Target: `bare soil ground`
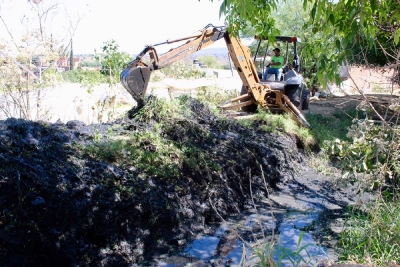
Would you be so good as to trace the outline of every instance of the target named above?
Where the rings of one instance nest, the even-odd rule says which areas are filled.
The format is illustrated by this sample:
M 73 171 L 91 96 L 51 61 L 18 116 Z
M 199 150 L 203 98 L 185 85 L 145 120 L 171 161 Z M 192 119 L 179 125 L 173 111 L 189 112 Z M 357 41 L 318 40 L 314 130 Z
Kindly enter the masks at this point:
M 338 111 L 344 111 L 348 110 L 352 108 L 356 108 L 359 104 L 365 100 L 363 96 L 359 95 L 349 95 L 345 96 L 330 96 L 326 98 L 310 99 L 309 110 L 305 112 L 311 112 L 316 114 L 320 114 L 329 116 Z M 367 99 L 372 103 L 374 107 L 380 114 L 384 115 L 387 107 L 391 101 L 398 101 L 400 96 L 385 94 L 372 93 L 370 94 L 366 94 Z

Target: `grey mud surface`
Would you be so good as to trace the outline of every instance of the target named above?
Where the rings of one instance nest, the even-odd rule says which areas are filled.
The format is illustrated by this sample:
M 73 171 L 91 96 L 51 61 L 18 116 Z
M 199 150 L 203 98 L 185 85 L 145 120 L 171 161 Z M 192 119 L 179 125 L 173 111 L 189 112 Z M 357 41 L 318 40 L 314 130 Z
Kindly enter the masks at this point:
M 344 215 L 346 207 L 359 204 L 364 204 L 372 200 L 373 196 L 368 193 L 359 194 L 357 185 L 341 187 L 339 179 L 323 175 L 310 168 L 306 168 L 295 175 L 292 181 L 278 185 L 279 190 L 270 190 L 269 196 L 258 199 L 252 208 L 248 208 L 240 214 L 215 225 L 206 232 L 198 235 L 196 239 L 188 244 L 184 243 L 181 252 L 175 255 L 157 255 L 151 263 L 154 266 L 167 266 L 171 267 L 192 266 L 236 266 L 243 264 L 250 266 L 257 263 L 259 259 L 253 256 L 261 251 L 272 253 L 272 258 L 285 266 L 294 266 L 296 262 L 302 266 L 329 266 L 338 260 L 336 248 L 337 236 L 343 229 L 345 220 Z M 292 255 L 298 252 L 300 256 Z M 274 248 L 270 248 L 271 244 L 274 244 Z

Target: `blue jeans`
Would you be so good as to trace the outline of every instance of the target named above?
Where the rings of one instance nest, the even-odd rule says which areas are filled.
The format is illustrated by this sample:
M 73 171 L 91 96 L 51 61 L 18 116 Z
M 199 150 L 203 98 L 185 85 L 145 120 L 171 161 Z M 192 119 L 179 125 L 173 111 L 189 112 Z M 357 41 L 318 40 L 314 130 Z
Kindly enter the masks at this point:
M 273 68 L 269 67 L 265 72 L 263 78 L 263 80 L 266 80 L 267 78 L 267 74 L 275 74 L 276 81 L 280 81 L 282 73 L 282 68 Z

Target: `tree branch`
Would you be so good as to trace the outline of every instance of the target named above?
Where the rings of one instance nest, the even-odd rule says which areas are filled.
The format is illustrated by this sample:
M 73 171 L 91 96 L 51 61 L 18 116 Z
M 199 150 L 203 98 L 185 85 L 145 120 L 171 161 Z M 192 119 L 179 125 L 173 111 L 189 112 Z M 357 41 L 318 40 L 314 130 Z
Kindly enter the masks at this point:
M 0 19 L 2 20 L 3 24 L 5 27 L 12 40 L 13 44 L 14 44 L 18 51 L 20 51 L 17 44 L 15 42 L 13 36 L 4 20 L 2 16 L 0 14 Z

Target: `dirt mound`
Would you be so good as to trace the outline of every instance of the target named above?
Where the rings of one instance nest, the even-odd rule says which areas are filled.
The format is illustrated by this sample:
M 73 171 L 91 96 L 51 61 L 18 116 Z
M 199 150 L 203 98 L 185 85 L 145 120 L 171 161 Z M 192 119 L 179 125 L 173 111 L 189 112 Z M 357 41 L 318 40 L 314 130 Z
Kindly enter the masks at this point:
M 277 183 L 291 181 L 295 169 L 299 167 L 303 159 L 297 148 L 295 137 L 279 134 L 269 134 L 257 129 L 242 126 L 237 121 L 215 116 L 206 106 L 189 98 L 186 104 L 190 112 L 184 112 L 182 116 L 165 120 L 164 116 L 157 114 L 145 121 L 137 119 L 136 113 L 108 125 L 87 125 L 78 121 L 56 124 L 10 119 L 0 122 L 0 156 L 2 163 L 0 171 L 0 257 L 4 266 L 126 266 L 131 263 L 143 262 L 155 250 L 166 250 L 206 229 L 209 222 L 219 221 L 220 217 L 234 215 L 250 204 L 250 181 L 253 195 L 264 195 L 264 176 L 271 187 L 276 188 Z M 164 141 L 179 148 L 184 159 L 180 165 L 164 167 L 155 161 L 146 165 L 163 170 L 164 175 L 156 175 L 144 165 L 135 164 L 132 158 L 112 155 L 101 160 L 88 152 L 95 148 L 101 149 L 111 144 L 107 136 L 111 134 L 115 137 L 130 137 L 134 132 L 143 133 L 157 127 L 164 120 L 159 133 Z M 150 140 L 134 144 L 150 156 L 157 157 L 157 148 Z M 179 156 L 171 153 L 170 158 Z

